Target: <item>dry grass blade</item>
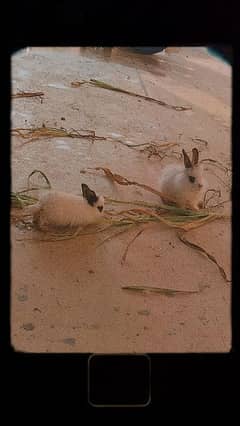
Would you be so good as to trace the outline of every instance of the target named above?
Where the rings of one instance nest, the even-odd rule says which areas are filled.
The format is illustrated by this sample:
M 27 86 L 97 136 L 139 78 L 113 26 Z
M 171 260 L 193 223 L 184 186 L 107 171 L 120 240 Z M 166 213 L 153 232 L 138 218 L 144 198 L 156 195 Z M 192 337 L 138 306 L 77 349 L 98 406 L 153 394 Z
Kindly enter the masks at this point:
M 136 205 L 141 206 L 148 207 L 156 209 L 159 208 L 159 205 L 156 205 L 151 203 L 140 201 L 135 200 L 131 201 L 118 200 L 110 198 L 111 197 L 105 197 L 105 199 L 108 203 L 112 204 L 119 204 Z
M 134 205 L 144 207 L 148 207 L 155 210 L 160 211 L 164 211 L 172 213 L 176 215 L 187 216 L 191 216 L 193 213 L 191 210 L 183 209 L 181 208 L 168 205 L 164 205 L 154 204 L 148 202 L 136 200 L 131 201 L 117 200 L 107 197 L 105 197 L 106 201 L 110 203 L 111 204 L 121 204 Z M 198 216 L 207 215 L 207 212 L 195 211 L 194 212 L 194 217 Z
M 46 182 L 47 183 L 47 187 L 43 187 L 42 185 L 43 190 L 44 189 L 46 188 L 49 189 L 51 188 L 51 184 L 49 180 L 45 174 L 40 170 L 35 169 L 34 171 L 33 171 L 29 174 L 27 182 L 28 182 L 28 188 L 30 188 L 30 179 L 33 175 L 38 174 L 42 176 Z
M 178 111 L 183 111 L 189 110 L 193 109 L 189 106 L 176 106 L 168 104 L 165 102 L 149 97 L 142 95 L 137 94 L 133 92 L 116 87 L 101 81 L 94 79 L 90 79 L 90 84 L 94 85 L 95 86 L 114 91 L 127 94 L 128 95 L 140 98 L 145 100 L 148 101 L 156 103 L 164 107 L 172 109 Z
M 205 256 L 209 259 L 214 263 L 216 264 L 222 276 L 226 282 L 230 282 L 232 281 L 228 279 L 224 270 L 218 263 L 213 255 L 209 254 L 206 250 L 196 244 L 191 242 L 185 238 L 183 234 L 178 234 L 178 236 L 179 240 L 189 247 L 194 249 Z
M 31 97 L 43 97 L 44 95 L 44 93 L 42 92 L 27 92 L 21 91 L 19 92 L 11 95 L 12 98 L 16 98 Z
M 80 87 L 82 85 L 87 83 L 87 81 L 83 81 L 85 80 L 81 81 L 75 81 L 71 82 L 71 87 L 76 88 L 76 87 Z
M 206 208 L 210 200 L 214 198 L 215 195 L 217 195 L 219 199 L 221 196 L 221 192 L 222 191 L 213 189 L 209 189 L 205 192 L 204 197 L 203 204 L 204 208 Z M 212 194 L 207 200 L 207 195 L 208 193 L 212 193 Z
M 172 153 L 168 153 L 169 149 L 177 145 L 179 145 L 179 143 L 161 143 L 158 145 L 155 143 L 150 143 L 142 149 L 139 151 L 145 153 L 149 156 L 147 157 L 150 158 L 153 156 L 156 156 L 160 158 L 160 160 L 161 160 L 166 157 L 175 157 L 175 155 L 171 152 Z
M 195 229 L 205 224 L 224 217 L 223 215 L 218 215 L 212 214 L 200 219 L 190 222 L 186 223 L 177 225 L 176 223 L 174 227 L 174 225 L 168 222 L 167 224 L 170 226 L 181 229 L 185 231 L 187 231 Z
M 16 192 L 11 192 L 11 206 L 17 208 L 23 208 L 26 206 L 34 204 L 38 201 L 38 199 L 31 196 L 26 195 Z
M 230 190 L 232 185 L 231 186 L 231 182 L 227 182 L 225 181 L 217 174 L 212 170 L 211 169 L 211 174 L 212 174 L 221 182 L 223 186 L 229 190 Z
M 131 181 L 124 177 L 118 174 L 114 173 L 113 174 L 109 168 L 101 167 L 97 167 L 93 168 L 89 167 L 88 169 L 101 170 L 104 172 L 107 177 L 121 185 L 134 185 L 140 187 L 161 197 L 163 197 L 163 194 L 159 191 L 158 191 L 147 185 L 143 184 L 133 181 Z M 168 196 L 167 198 L 164 194 L 164 199 L 171 201 L 172 201 Z
M 27 193 L 35 190 L 44 189 L 49 189 L 51 188 L 51 184 L 49 180 L 45 174 L 42 171 L 38 170 L 34 170 L 29 174 L 28 179 L 28 188 L 17 192 L 11 192 L 11 206 L 14 207 L 19 208 L 23 208 L 27 206 L 35 204 L 38 200 L 38 198 L 36 197 L 30 196 L 25 193 Z M 46 185 L 42 185 L 35 187 L 31 187 L 30 184 L 30 178 L 36 174 L 40 175 L 43 178 L 46 183 Z
M 158 214 L 155 212 L 151 210 L 142 209 L 138 208 L 135 208 L 127 211 L 130 213 L 137 214 L 148 216 L 151 216 L 157 218 L 159 218 L 159 214 Z
M 123 265 L 126 260 L 127 255 L 130 245 L 132 245 L 132 244 L 144 231 L 144 229 L 140 230 L 128 244 L 125 250 L 121 260 L 121 264 Z
M 24 139 L 28 139 L 28 141 L 23 143 L 21 146 L 25 145 L 27 143 L 43 138 L 67 137 L 72 138 L 80 138 L 80 139 L 84 138 L 92 140 L 106 140 L 106 137 L 97 136 L 93 130 L 86 130 L 81 131 L 73 129 L 69 130 L 62 128 L 54 128 L 43 126 L 39 128 L 15 128 L 10 131 L 13 136 L 19 136 Z
M 135 150 L 141 148 L 139 151 L 147 154 L 149 159 L 153 156 L 157 156 L 158 157 L 162 160 L 164 157 L 169 156 L 174 156 L 175 158 L 175 155 L 168 155 L 167 152 L 169 149 L 177 145 L 179 145 L 179 143 L 175 142 L 171 142 L 165 143 L 165 141 L 158 141 L 158 143 L 151 142 L 145 143 L 135 144 L 126 142 L 120 139 L 119 139 L 108 137 L 107 140 L 111 140 L 110 141 L 119 143 L 127 147 Z
M 144 286 L 122 286 L 121 288 L 124 290 L 128 290 L 138 292 L 151 292 L 158 293 L 171 297 L 177 295 L 184 294 L 188 294 L 188 295 L 192 294 L 199 293 L 199 291 L 193 291 L 169 289 L 156 287 Z
M 161 106 L 178 111 L 183 111 L 190 110 L 193 108 L 189 106 L 177 106 L 168 104 L 165 102 L 146 96 L 142 95 L 126 90 L 120 88 L 98 80 L 94 79 L 91 79 L 88 81 L 85 80 L 72 82 L 71 85 L 73 87 L 79 87 L 84 84 L 89 84 L 104 89 L 126 94 L 130 96 L 137 97 L 141 99 L 155 103 L 156 103 Z
M 120 143 L 125 146 L 132 149 L 136 149 L 144 146 L 146 147 L 139 152 L 144 152 L 148 154 L 148 158 L 154 155 L 162 159 L 166 156 L 170 156 L 164 152 L 174 146 L 179 144 L 175 142 L 171 142 L 165 143 L 165 141 L 159 141 L 159 144 L 154 143 L 132 144 L 126 142 L 122 140 L 114 138 L 101 136 L 96 135 L 94 130 L 85 129 L 79 130 L 73 129 L 67 130 L 63 128 L 55 128 L 47 127 L 43 124 L 41 128 L 16 128 L 11 130 L 11 134 L 14 136 L 18 136 L 24 139 L 27 139 L 27 141 L 21 144 L 21 147 L 29 143 L 40 139 L 41 138 L 69 137 L 72 138 L 86 139 L 94 142 L 95 140 L 115 142 Z
M 227 199 L 229 200 L 225 200 L 216 204 L 216 205 L 211 206 L 211 210 L 213 208 L 222 206 L 224 204 L 232 202 L 231 201 L 231 199 Z
M 121 226 L 133 224 L 140 224 L 156 222 L 161 222 L 170 227 L 181 229 L 186 231 L 188 230 L 197 228 L 216 219 L 225 218 L 225 216 L 221 214 L 211 213 L 207 212 L 203 212 L 194 214 L 184 214 L 184 210 L 179 214 L 172 212 L 168 215 L 164 210 L 163 212 L 154 210 L 138 209 L 131 209 L 129 210 L 125 210 L 111 214 L 112 213 L 108 212 L 108 217 L 105 218 L 114 226 Z
M 209 163 L 215 166 L 216 167 L 220 168 L 222 170 L 227 173 L 232 170 L 229 168 L 224 166 L 223 164 L 216 160 L 209 158 L 205 158 L 200 161 L 200 163 L 205 163 L 203 162 Z

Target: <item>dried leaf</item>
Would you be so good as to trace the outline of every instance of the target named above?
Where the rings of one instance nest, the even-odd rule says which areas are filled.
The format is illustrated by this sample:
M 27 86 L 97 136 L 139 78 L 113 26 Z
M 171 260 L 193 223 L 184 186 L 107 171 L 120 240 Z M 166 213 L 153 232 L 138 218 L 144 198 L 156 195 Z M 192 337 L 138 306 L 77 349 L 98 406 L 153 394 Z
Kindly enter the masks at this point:
M 143 233 L 144 229 L 140 230 L 128 244 L 125 250 L 121 260 L 121 264 L 123 265 L 126 260 L 127 254 L 130 246 L 136 239 L 139 236 Z
M 42 92 L 29 92 L 19 91 L 18 93 L 14 94 L 13 93 L 11 97 L 14 98 L 32 97 L 40 97 L 44 96 L 44 93 Z
M 83 82 L 78 81 L 73 81 L 75 82 L 71 82 L 71 86 L 75 88 L 75 87 L 79 87 L 86 82 L 82 81 Z
M 208 258 L 217 265 L 218 268 L 222 276 L 226 282 L 230 282 L 232 281 L 228 279 L 224 270 L 218 263 L 213 255 L 209 254 L 205 249 L 200 246 L 196 244 L 191 242 L 184 237 L 184 235 L 179 233 L 178 236 L 179 240 L 189 247 L 194 249 Z
M 28 190 L 30 187 L 30 179 L 33 175 L 38 174 L 42 176 L 46 182 L 47 183 L 47 187 L 40 186 L 42 187 L 40 188 L 46 189 L 44 188 L 49 188 L 50 190 L 51 186 L 49 179 L 47 177 L 42 171 L 34 169 L 36 170 L 33 171 L 29 174 L 27 182 L 28 182 Z
M 158 293 L 171 297 L 172 296 L 183 294 L 192 294 L 199 293 L 199 291 L 193 291 L 169 289 L 156 287 L 144 286 L 123 286 L 121 287 L 123 290 L 127 290 L 141 292 L 147 291 L 151 292 Z
M 200 161 L 200 163 L 205 163 L 203 162 L 210 163 L 215 166 L 226 172 L 226 173 L 230 171 L 231 169 L 227 167 L 226 168 L 223 164 L 216 160 L 209 158 L 205 158 Z
M 92 140 L 106 140 L 106 137 L 97 136 L 93 130 L 81 130 L 81 131 L 73 129 L 69 131 L 63 128 L 49 128 L 44 125 L 39 128 L 15 128 L 10 131 L 13 136 L 19 136 L 24 139 L 28 139 L 28 141 L 24 142 L 21 147 L 30 142 L 37 140 L 42 137 L 49 138 L 61 137 L 80 138 L 80 139 L 84 138 Z M 86 131 L 88 133 L 82 133 Z
M 142 95 L 137 94 L 133 92 L 119 88 L 101 81 L 94 79 L 90 79 L 89 84 L 109 90 L 115 91 L 143 99 L 147 101 L 153 102 L 158 104 L 164 107 L 178 111 L 182 111 L 191 110 L 192 108 L 193 107 L 187 106 L 176 106 L 168 104 L 165 102 L 149 97 Z
M 178 111 L 183 111 L 190 110 L 193 108 L 189 106 L 176 106 L 168 104 L 165 102 L 149 97 L 131 92 L 127 90 L 122 89 L 101 81 L 94 79 L 90 79 L 89 81 L 85 80 L 73 82 L 71 84 L 72 87 L 78 87 L 84 84 L 87 84 L 95 86 L 101 88 L 126 94 L 132 96 L 140 98 L 145 100 L 148 101 L 156 103 L 164 107 Z
M 26 206 L 34 204 L 39 200 L 36 198 L 19 193 L 11 192 L 11 207 L 19 208 L 23 209 L 25 205 Z
M 221 191 L 219 190 L 212 189 L 208 189 L 205 193 L 204 195 L 203 206 L 205 209 L 211 199 L 213 199 L 215 195 L 218 195 L 219 199 L 221 196 Z M 207 195 L 210 191 L 212 194 L 207 200 Z

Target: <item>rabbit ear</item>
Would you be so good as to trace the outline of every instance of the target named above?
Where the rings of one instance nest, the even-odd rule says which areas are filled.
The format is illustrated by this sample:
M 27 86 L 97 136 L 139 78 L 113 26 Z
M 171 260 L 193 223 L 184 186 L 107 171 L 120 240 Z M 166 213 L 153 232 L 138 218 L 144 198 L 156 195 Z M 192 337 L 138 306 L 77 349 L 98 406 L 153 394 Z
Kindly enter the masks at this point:
M 184 158 L 184 162 L 185 168 L 192 168 L 192 164 L 191 161 L 188 156 L 184 149 L 182 151 Z
M 98 199 L 95 192 L 91 190 L 90 189 L 86 184 L 82 184 L 82 190 L 83 196 L 88 202 L 91 206 L 94 206 Z
M 199 153 L 197 148 L 193 148 L 192 151 L 192 161 L 193 165 L 197 165 L 198 163 L 199 157 Z

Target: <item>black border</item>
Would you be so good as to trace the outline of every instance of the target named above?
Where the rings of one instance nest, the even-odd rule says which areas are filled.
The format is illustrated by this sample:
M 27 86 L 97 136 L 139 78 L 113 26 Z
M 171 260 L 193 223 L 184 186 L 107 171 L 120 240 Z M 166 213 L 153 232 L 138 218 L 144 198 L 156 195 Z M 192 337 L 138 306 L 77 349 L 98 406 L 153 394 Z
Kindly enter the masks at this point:
M 93 45 L 109 46 L 148 45 L 164 45 L 181 45 L 232 44 L 234 49 L 233 68 L 233 116 L 232 137 L 233 183 L 232 192 L 233 196 L 232 261 L 232 351 L 228 354 L 150 354 L 152 374 L 152 394 L 150 406 L 157 406 L 178 401 L 186 403 L 199 400 L 225 402 L 234 395 L 234 379 L 237 380 L 237 364 L 240 338 L 239 325 L 239 284 L 240 208 L 239 204 L 240 184 L 240 172 L 239 161 L 240 157 L 239 106 L 240 52 L 237 44 L 239 37 L 237 14 L 235 20 L 230 7 L 222 6 L 218 3 L 206 8 L 202 3 L 185 6 L 181 3 L 177 5 L 160 5 L 159 10 L 151 4 L 141 6 L 135 2 L 131 6 L 98 4 L 93 6 L 95 12 L 89 12 L 87 5 L 68 2 L 67 7 L 63 1 L 53 2 L 28 2 L 24 0 L 17 3 L 10 15 L 8 36 L 4 40 L 8 39 L 8 47 L 2 54 L 3 61 L 1 65 L 4 75 L 1 81 L 1 91 L 3 103 L 1 113 L 5 127 L 1 139 L 0 169 L 1 201 L 7 201 L 1 211 L 1 232 L 2 252 L 7 256 L 2 263 L 2 278 L 0 288 L 0 318 L 1 330 L 0 335 L 1 367 L 5 368 L 7 361 L 11 362 L 8 372 L 14 381 L 13 392 L 23 403 L 26 396 L 22 391 L 24 386 L 29 398 L 33 390 L 44 389 L 43 399 L 51 401 L 55 395 L 59 407 L 67 401 L 79 407 L 88 407 L 87 396 L 87 378 L 89 354 L 30 354 L 14 352 L 10 345 L 10 259 L 10 231 L 9 215 L 11 178 L 10 173 L 10 70 L 9 57 L 16 50 L 31 45 L 70 46 Z

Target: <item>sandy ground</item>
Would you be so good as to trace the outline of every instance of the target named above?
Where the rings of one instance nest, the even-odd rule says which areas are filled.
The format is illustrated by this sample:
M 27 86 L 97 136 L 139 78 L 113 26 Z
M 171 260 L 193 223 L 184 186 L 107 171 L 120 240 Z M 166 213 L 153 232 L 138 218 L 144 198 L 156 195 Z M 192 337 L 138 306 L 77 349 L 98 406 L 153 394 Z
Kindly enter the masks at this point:
M 36 239 L 36 232 L 18 227 L 13 223 L 11 229 L 12 258 L 11 325 L 12 344 L 16 350 L 32 352 L 227 352 L 231 346 L 230 299 L 230 284 L 224 281 L 216 265 L 179 241 L 174 230 L 162 224 L 151 225 L 138 237 L 129 250 L 125 264 L 121 265 L 121 258 L 128 243 L 136 235 L 136 230 L 127 232 L 97 247 L 104 237 L 101 233 L 58 242 L 41 242 Z M 12 91 L 44 91 L 43 103 L 39 98 L 21 98 L 12 100 L 12 128 L 18 128 L 47 126 L 95 130 L 97 135 L 115 137 L 131 143 L 177 141 L 181 144 L 174 149 L 179 153 L 183 147 L 189 151 L 195 146 L 199 148 L 201 158 L 214 158 L 229 167 L 231 151 L 231 67 L 208 55 L 205 48 L 168 49 L 166 52 L 149 57 L 132 54 L 123 49 L 114 49 L 110 59 L 92 49 L 82 52 L 78 48 L 61 49 L 34 48 L 21 51 L 12 57 Z M 132 180 L 146 183 L 157 189 L 162 167 L 171 160 L 151 157 L 115 142 L 65 138 L 41 139 L 21 146 L 23 140 L 15 135 L 12 139 L 12 191 L 20 190 L 26 187 L 27 177 L 34 169 L 42 170 L 49 178 L 54 188 L 77 194 L 81 194 L 81 183 L 85 182 L 97 192 L 116 199 L 136 199 L 159 202 L 158 197 L 135 187 L 124 187 L 112 183 L 100 173 L 80 174 L 80 170 L 87 167 L 104 166 Z M 219 220 L 190 232 L 188 238 L 214 255 L 230 279 L 231 247 L 230 221 Z M 193 110 L 182 112 L 176 111 L 123 94 L 88 86 L 72 88 L 71 81 L 94 78 L 134 92 L 159 99 L 173 105 L 191 105 Z M 221 189 L 223 200 L 228 199 L 230 189 L 223 171 L 206 164 L 205 172 L 211 188 Z M 143 294 L 122 290 L 123 285 L 143 285 L 189 291 L 172 297 L 153 293 Z M 207 147 L 203 142 L 191 138 L 199 138 L 209 142 Z

